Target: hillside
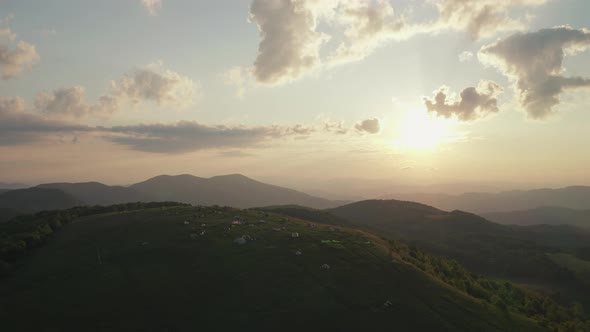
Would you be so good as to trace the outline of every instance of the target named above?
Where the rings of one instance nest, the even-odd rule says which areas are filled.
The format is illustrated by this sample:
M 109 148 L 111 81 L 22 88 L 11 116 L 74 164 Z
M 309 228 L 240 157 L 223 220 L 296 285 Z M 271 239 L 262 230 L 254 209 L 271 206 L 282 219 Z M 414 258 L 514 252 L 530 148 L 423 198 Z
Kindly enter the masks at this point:
M 588 298 L 580 295 L 589 290 L 587 280 L 578 280 L 573 272 L 557 264 L 548 257 L 546 253 L 573 252 L 589 247 L 590 233 L 576 228 L 564 226 L 546 226 L 524 227 L 499 225 L 472 214 L 456 211 L 450 213 L 417 203 L 399 201 L 371 200 L 351 204 L 326 211 L 344 219 L 356 226 L 373 231 L 380 235 L 404 241 L 429 250 L 434 253 L 455 259 L 473 271 L 494 277 L 506 278 L 519 282 L 549 288 L 551 293 L 560 292 L 569 300 L 588 301 Z
M 96 182 L 90 182 L 86 183 L 57 183 L 43 184 L 36 187 L 39 188 L 45 188 L 58 189 L 84 202 L 89 205 L 108 205 L 142 201 L 152 201 L 150 195 L 142 194 L 132 189 L 120 186 L 109 186 Z
M 222 205 L 243 208 L 274 205 L 294 204 L 317 208 L 325 208 L 337 206 L 339 204 L 322 198 L 315 197 L 290 189 L 262 183 L 241 175 L 236 174 L 207 178 L 203 178 L 187 175 L 170 176 L 166 175 L 158 176 L 140 183 L 130 186 L 130 188 L 140 193 L 153 197 L 157 200 L 175 201 L 203 205 Z
M 163 207 L 154 209 L 91 215 L 74 221 L 53 234 L 47 243 L 20 260 L 11 276 L 0 281 L 0 318 L 6 330 L 155 330 L 159 331 L 216 330 L 296 331 L 309 328 L 333 331 L 363 330 L 374 331 L 395 329 L 421 331 L 543 331 L 542 325 L 553 325 L 545 312 L 536 323 L 513 310 L 525 310 L 525 300 L 561 313 L 563 317 L 572 317 L 569 311 L 536 297 L 512 286 L 476 278 L 449 262 L 431 257 L 400 243 L 392 244 L 362 231 L 320 225 L 265 212 L 236 210 L 228 208 Z M 466 279 L 473 287 L 462 291 L 451 285 L 465 285 Z M 232 225 L 232 220 L 242 220 L 241 225 Z M 512 304 L 512 299 L 522 299 L 521 304 Z M 477 300 L 466 291 L 472 292 L 482 298 Z
M 9 208 L 0 208 L 0 223 L 5 222 L 11 219 L 16 216 L 24 214 L 25 212 L 21 210 Z
M 32 211 L 49 210 L 64 209 L 85 204 L 81 200 L 58 189 L 40 188 L 31 188 L 27 189 L 21 189 L 13 190 L 0 194 L 0 208 L 10 209 L 13 211 Z
M 579 210 L 557 207 L 539 207 L 539 208 L 528 210 L 488 213 L 482 214 L 482 216 L 494 222 L 502 224 L 523 225 L 536 225 L 540 224 L 557 225 L 562 225 L 566 224 L 584 228 L 590 228 L 590 210 Z
M 502 212 L 533 209 L 544 206 L 555 206 L 574 209 L 588 209 L 590 206 L 590 187 L 582 186 L 573 186 L 559 189 L 542 189 L 523 191 L 518 190 L 495 193 L 466 193 L 459 195 L 455 195 L 424 193 L 409 194 L 405 193 L 394 194 L 383 197 L 385 199 L 405 200 L 418 202 L 436 207 L 440 209 L 450 211 L 455 210 L 459 210 L 477 213 Z

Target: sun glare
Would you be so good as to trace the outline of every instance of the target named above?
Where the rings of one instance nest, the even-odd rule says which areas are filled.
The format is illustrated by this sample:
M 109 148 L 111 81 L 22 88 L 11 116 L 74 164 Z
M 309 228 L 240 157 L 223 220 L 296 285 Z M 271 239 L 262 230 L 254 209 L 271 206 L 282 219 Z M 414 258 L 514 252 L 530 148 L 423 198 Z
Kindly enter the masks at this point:
M 405 150 L 420 151 L 430 151 L 436 149 L 440 144 L 445 142 L 451 136 L 450 129 L 453 120 L 440 118 L 433 116 L 424 111 L 414 111 L 407 113 L 401 124 L 399 137 L 396 141 L 397 145 Z

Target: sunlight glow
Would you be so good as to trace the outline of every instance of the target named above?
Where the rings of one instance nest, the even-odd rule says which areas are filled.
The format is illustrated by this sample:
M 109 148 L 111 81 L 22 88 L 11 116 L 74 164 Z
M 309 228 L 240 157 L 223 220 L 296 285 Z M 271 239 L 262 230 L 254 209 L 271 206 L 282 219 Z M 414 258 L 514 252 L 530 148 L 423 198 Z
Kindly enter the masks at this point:
M 407 113 L 401 124 L 399 137 L 395 142 L 397 146 L 405 150 L 418 151 L 430 151 L 434 150 L 442 143 L 446 142 L 452 135 L 451 128 L 453 120 L 441 118 L 429 114 L 425 111 L 412 111 Z

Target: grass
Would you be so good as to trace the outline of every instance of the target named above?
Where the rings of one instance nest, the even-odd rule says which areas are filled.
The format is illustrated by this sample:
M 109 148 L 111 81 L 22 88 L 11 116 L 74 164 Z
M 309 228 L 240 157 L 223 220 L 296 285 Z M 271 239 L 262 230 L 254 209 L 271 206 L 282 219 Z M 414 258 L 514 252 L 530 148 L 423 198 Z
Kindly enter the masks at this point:
M 368 330 L 457 331 L 530 331 L 542 330 L 530 321 L 476 301 L 395 258 L 393 263 L 386 242 L 366 232 L 317 224 L 313 228 L 303 220 L 258 211 L 215 208 L 176 207 L 99 215 L 82 218 L 58 231 L 46 244 L 21 261 L 13 276 L 0 281 L 0 321 L 4 331 L 110 331 L 115 330 L 152 331 L 269 330 L 294 331 L 305 329 L 348 331 Z M 246 225 L 230 225 L 235 216 L 248 219 Z M 241 246 L 233 240 L 245 235 L 253 239 Z M 299 232 L 299 238 L 291 238 L 291 232 Z M 321 269 L 322 264 L 328 264 L 331 269 Z
M 572 271 L 582 279 L 590 280 L 590 261 L 582 260 L 571 254 L 563 253 L 546 254 L 554 262 L 560 266 Z

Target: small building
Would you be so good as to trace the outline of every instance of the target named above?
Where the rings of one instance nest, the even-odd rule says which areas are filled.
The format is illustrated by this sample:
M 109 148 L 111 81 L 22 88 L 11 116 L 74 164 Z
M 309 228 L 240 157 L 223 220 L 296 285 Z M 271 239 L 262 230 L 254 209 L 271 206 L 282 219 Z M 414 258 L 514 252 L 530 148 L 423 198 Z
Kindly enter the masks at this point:
M 243 223 L 239 220 L 234 220 L 233 222 L 232 220 L 232 225 L 240 225 Z
M 291 235 L 293 238 L 298 238 L 299 237 L 299 233 L 297 232 L 292 232 Z

